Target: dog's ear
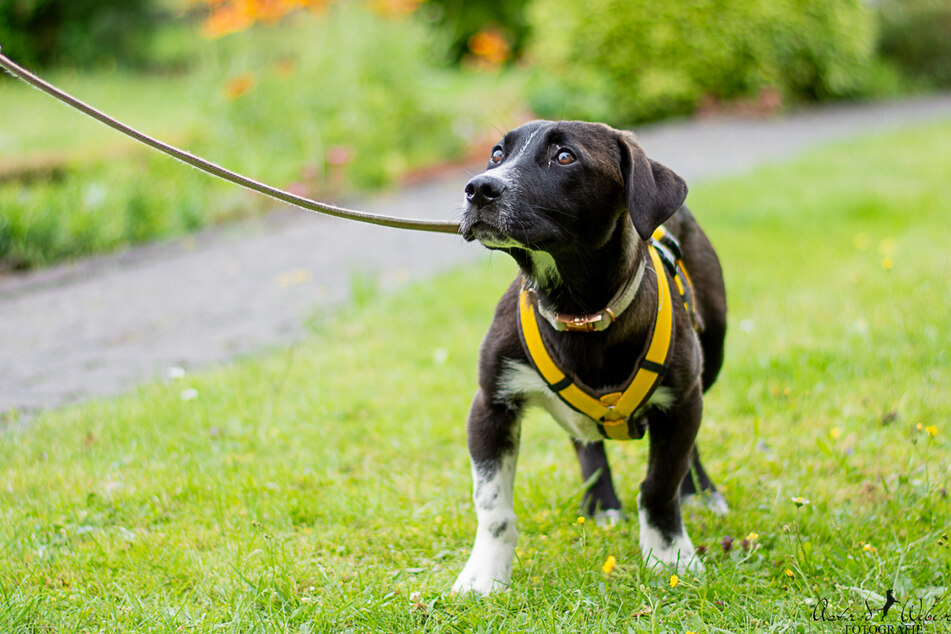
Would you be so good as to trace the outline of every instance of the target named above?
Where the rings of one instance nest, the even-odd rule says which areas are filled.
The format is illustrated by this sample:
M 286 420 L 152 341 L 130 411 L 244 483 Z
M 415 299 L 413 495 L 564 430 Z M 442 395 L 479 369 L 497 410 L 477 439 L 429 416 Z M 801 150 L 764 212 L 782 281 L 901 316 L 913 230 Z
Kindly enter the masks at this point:
M 642 239 L 647 240 L 655 230 L 681 207 L 686 197 L 688 189 L 684 180 L 664 165 L 649 159 L 631 132 L 621 132 L 618 139 L 621 155 L 621 174 L 624 185 L 627 208 L 635 228 Z

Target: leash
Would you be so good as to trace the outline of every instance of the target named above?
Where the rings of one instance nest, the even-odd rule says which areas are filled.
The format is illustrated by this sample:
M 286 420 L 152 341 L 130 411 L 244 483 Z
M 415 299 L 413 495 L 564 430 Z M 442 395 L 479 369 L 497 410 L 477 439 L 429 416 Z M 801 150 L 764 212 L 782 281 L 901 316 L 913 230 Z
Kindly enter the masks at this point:
M 308 199 L 268 185 L 231 171 L 209 161 L 146 135 L 96 109 L 47 82 L 14 62 L 0 52 L 0 66 L 15 78 L 20 79 L 60 101 L 96 120 L 150 147 L 209 174 L 286 203 L 309 211 L 366 223 L 396 228 L 430 232 L 458 234 L 460 229 L 459 223 L 448 221 L 432 221 L 417 219 L 409 219 L 368 213 L 344 208 Z

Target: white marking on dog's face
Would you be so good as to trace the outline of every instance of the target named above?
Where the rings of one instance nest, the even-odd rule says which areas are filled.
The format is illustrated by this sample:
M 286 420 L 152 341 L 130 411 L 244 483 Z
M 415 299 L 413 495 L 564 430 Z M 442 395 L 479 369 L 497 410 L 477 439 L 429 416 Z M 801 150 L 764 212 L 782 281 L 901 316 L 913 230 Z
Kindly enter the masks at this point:
M 589 417 L 576 411 L 564 403 L 547 385 L 535 369 L 525 363 L 510 360 L 506 362 L 498 383 L 499 387 L 494 397 L 497 402 L 509 403 L 522 398 L 528 406 L 539 406 L 546 410 L 567 433 L 578 440 L 589 442 L 604 440 L 595 421 Z M 652 407 L 667 408 L 674 402 L 673 394 L 669 388 L 659 387 L 654 392 L 646 405 L 642 405 L 633 415 L 638 418 L 643 412 Z
M 703 572 L 704 566 L 697 556 L 693 545 L 684 528 L 673 539 L 668 541 L 658 529 L 652 525 L 647 513 L 641 506 L 640 494 L 638 497 L 638 508 L 640 540 L 640 547 L 645 563 L 654 564 L 660 563 L 662 566 L 674 568 L 678 573 L 687 571 L 697 573 Z
M 508 588 L 511 580 L 514 551 L 518 536 L 513 500 L 514 482 L 517 458 L 517 448 L 509 454 L 503 456 L 495 473 L 489 474 L 483 473 L 474 464 L 472 469 L 474 488 L 473 498 L 476 506 L 478 524 L 474 545 L 467 563 L 454 584 L 451 592 L 462 594 L 472 592 L 484 595 Z M 517 438 L 519 424 L 515 423 L 515 432 Z
M 523 156 L 537 134 L 540 131 L 546 126 L 542 125 L 535 129 L 517 151 L 505 157 L 501 165 L 489 168 L 488 172 L 503 182 L 508 188 L 512 188 L 518 184 L 518 177 L 517 172 L 519 159 Z

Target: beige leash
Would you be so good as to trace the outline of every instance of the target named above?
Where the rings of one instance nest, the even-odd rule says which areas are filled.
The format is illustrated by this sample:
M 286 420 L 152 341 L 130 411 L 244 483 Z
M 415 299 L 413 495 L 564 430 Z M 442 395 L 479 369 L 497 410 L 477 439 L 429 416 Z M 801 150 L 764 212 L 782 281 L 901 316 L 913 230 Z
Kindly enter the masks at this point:
M 302 197 L 273 187 L 228 170 L 218 165 L 146 135 L 88 105 L 42 79 L 14 62 L 0 52 L 0 66 L 12 75 L 108 126 L 156 150 L 212 175 L 289 204 L 310 211 L 350 220 L 396 228 L 430 232 L 459 234 L 459 223 L 448 221 L 434 221 L 401 218 L 374 214 L 343 208 Z

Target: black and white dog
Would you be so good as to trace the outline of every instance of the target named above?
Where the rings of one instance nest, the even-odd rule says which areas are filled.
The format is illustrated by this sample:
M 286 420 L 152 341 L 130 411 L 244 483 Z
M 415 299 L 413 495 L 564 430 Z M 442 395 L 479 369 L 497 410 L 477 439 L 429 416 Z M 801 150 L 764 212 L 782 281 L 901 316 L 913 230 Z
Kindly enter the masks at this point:
M 481 347 L 478 390 L 466 422 L 478 523 L 472 554 L 452 591 L 489 593 L 509 586 L 517 535 L 512 493 L 523 412 L 527 406 L 543 406 L 571 436 L 585 480 L 594 479 L 584 497 L 582 511 L 604 523 L 621 518 L 621 504 L 615 492 L 603 444 L 604 438 L 639 438 L 649 429 L 650 449 L 648 470 L 638 497 L 641 552 L 646 561 L 694 571 L 703 569 L 681 519 L 680 503 L 700 491 L 715 510 L 726 513 L 726 505 L 702 467 L 694 442 L 701 422 L 702 394 L 714 383 L 722 363 L 726 321 L 725 291 L 719 261 L 707 238 L 683 203 L 688 188 L 673 171 L 647 157 L 631 133 L 593 123 L 534 121 L 509 132 L 492 151 L 487 170 L 468 182 L 462 228 L 463 237 L 512 255 L 522 271 L 503 296 Z M 669 238 L 666 249 L 655 240 L 660 226 Z

